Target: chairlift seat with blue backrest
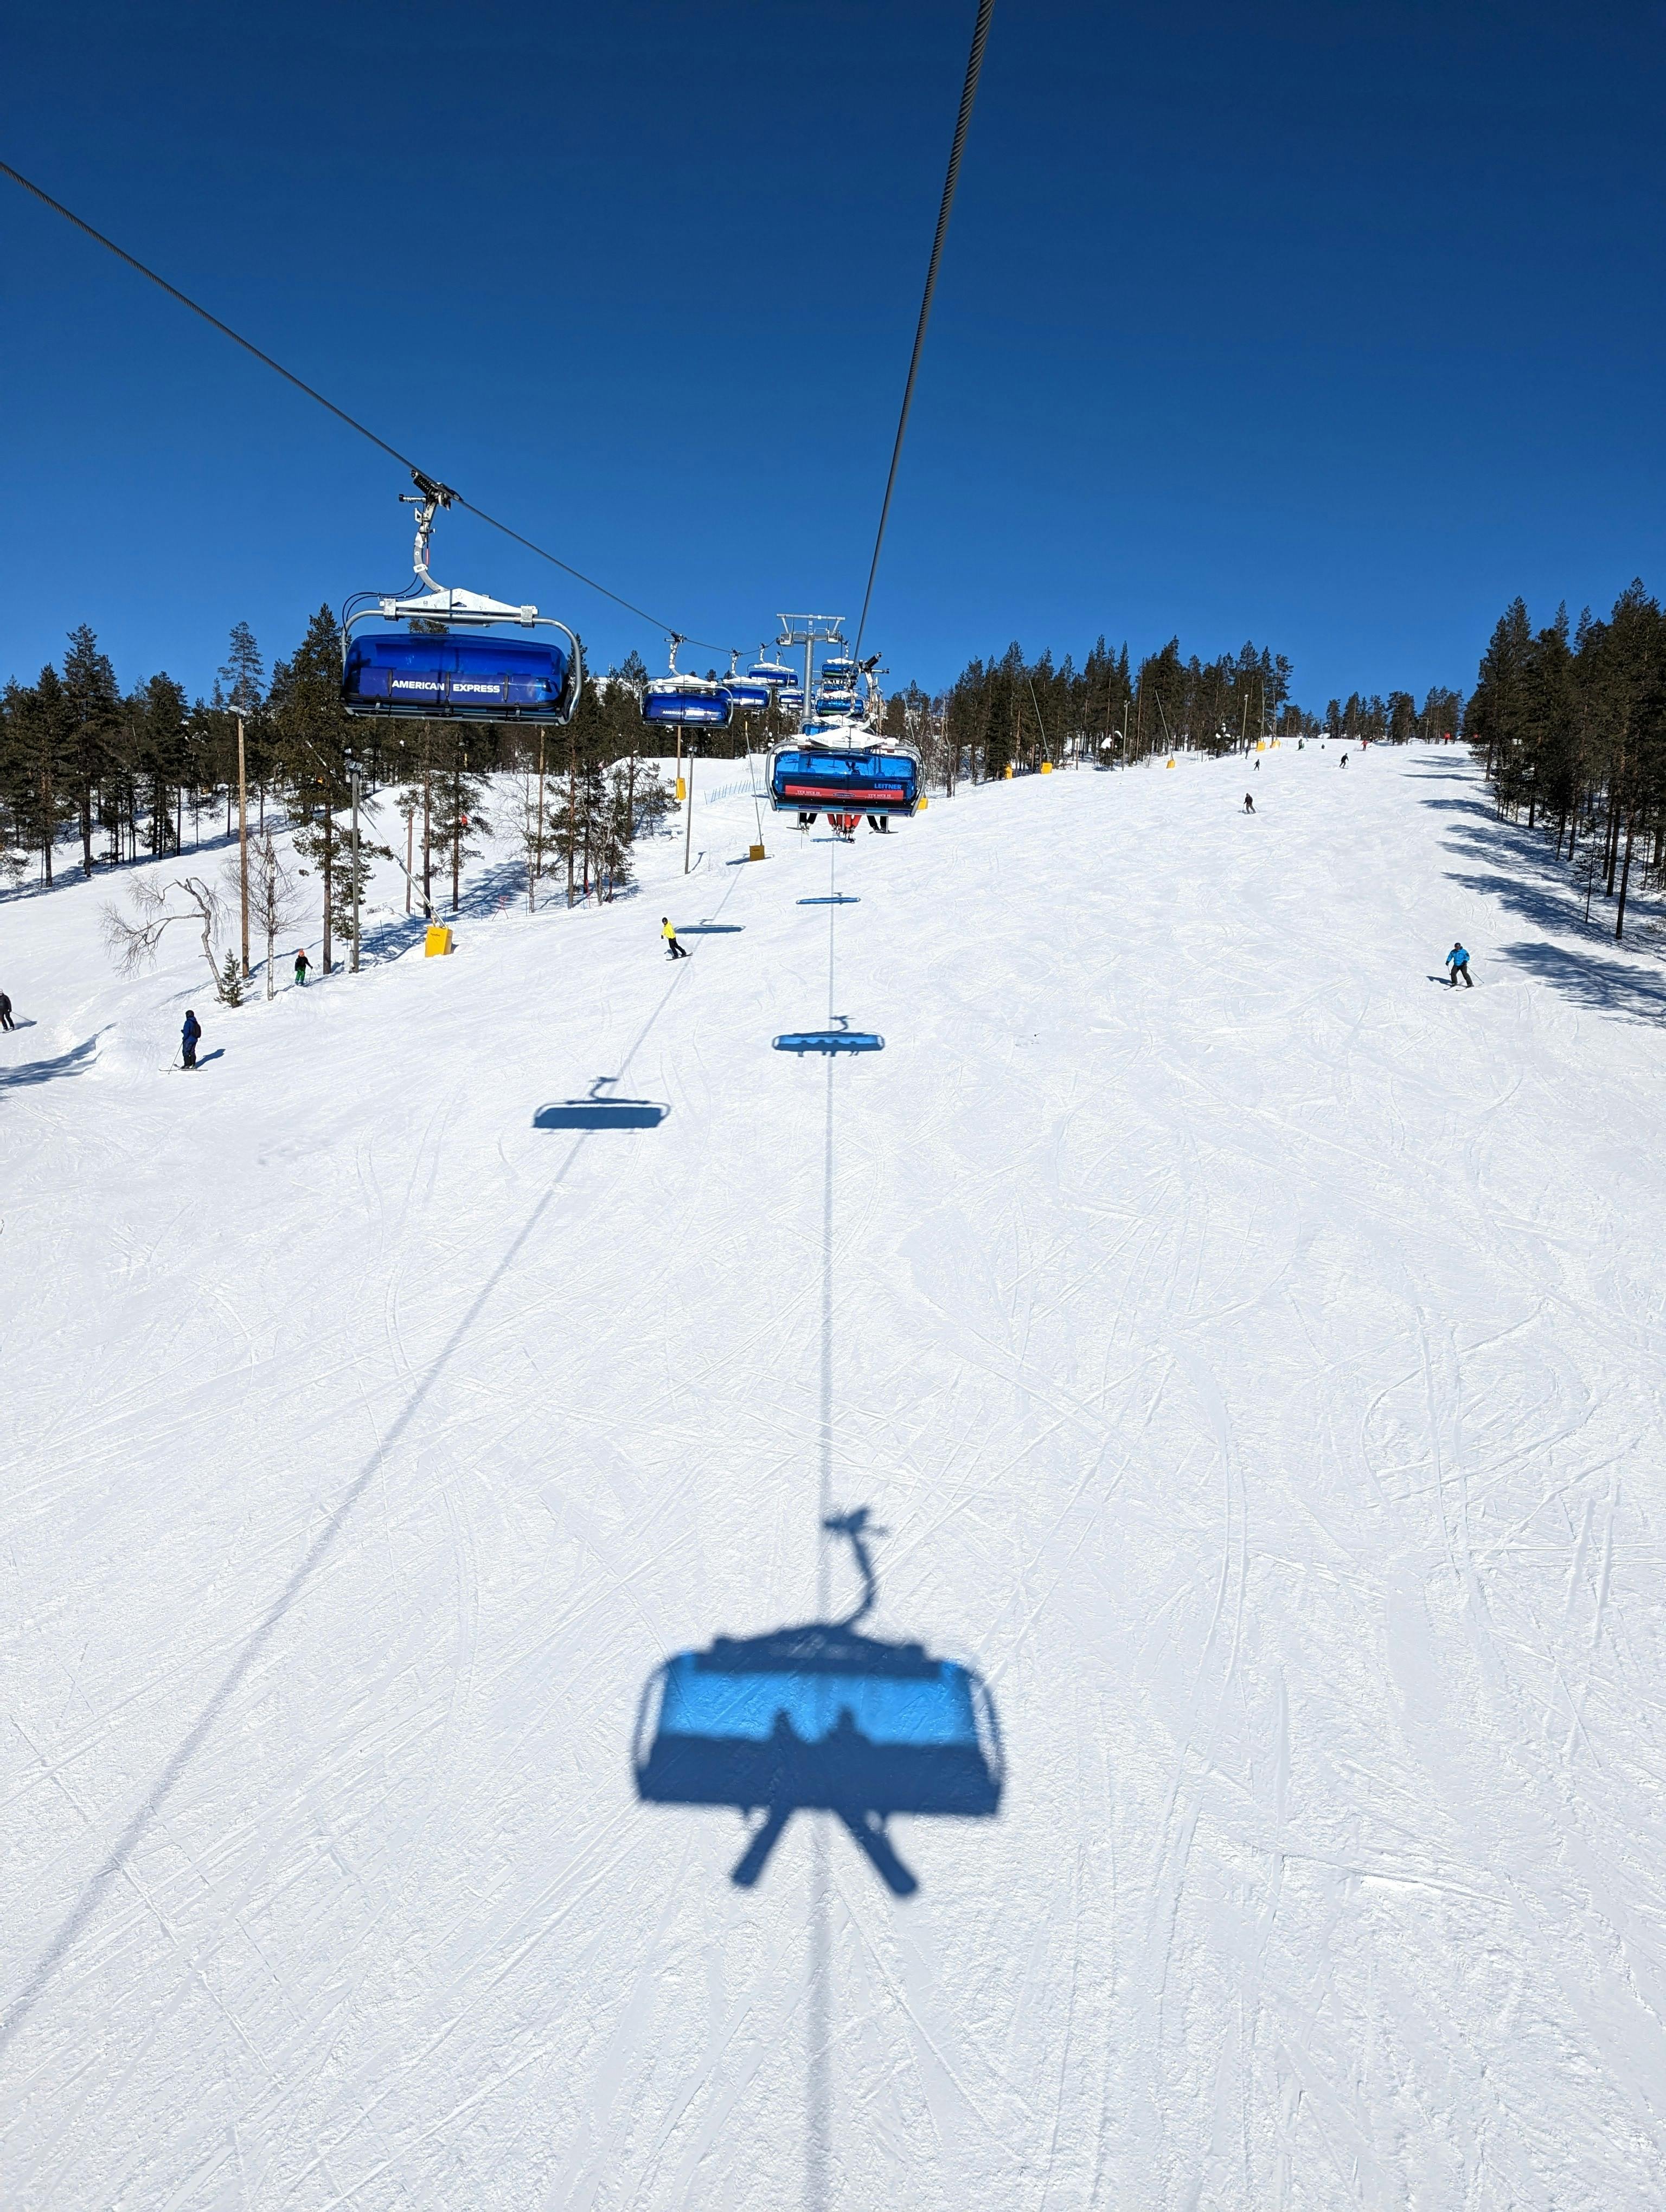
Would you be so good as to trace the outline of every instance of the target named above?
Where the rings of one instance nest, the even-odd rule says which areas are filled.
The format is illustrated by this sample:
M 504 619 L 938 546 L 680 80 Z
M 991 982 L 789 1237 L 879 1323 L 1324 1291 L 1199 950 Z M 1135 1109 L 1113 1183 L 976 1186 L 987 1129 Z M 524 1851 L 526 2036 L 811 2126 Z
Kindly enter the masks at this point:
M 374 632 L 352 636 L 345 650 L 342 696 L 348 711 L 356 714 L 489 720 L 556 720 L 562 719 L 570 657 L 558 645 L 483 632 L 450 630 L 441 634 Z
M 771 685 L 760 679 L 737 674 L 724 678 L 724 687 L 734 708 L 745 711 L 761 711 L 769 708 L 775 696 Z
M 684 640 L 675 635 L 671 641 L 668 675 L 648 680 L 643 688 L 641 708 L 643 721 L 653 725 L 725 727 L 731 719 L 730 695 L 719 682 L 677 670 L 677 652 Z
M 772 687 L 791 686 L 797 681 L 797 672 L 788 665 L 761 659 L 748 668 L 746 673 L 749 678 L 758 680 Z
M 919 1643 L 885 1641 L 861 1634 L 855 1626 L 874 1602 L 875 1581 L 866 1547 L 866 1509 L 824 1522 L 826 1528 L 851 1538 L 864 1579 L 864 1600 L 846 1620 L 809 1623 L 748 1638 L 718 1638 L 706 1650 L 678 1653 L 650 1677 L 639 1711 L 631 1759 L 638 1795 L 646 1802 L 766 1812 L 732 1878 L 745 1887 L 756 1881 L 790 1814 L 805 1808 L 836 1813 L 894 1892 L 906 1895 L 917 1886 L 882 1832 L 891 1814 L 988 1817 L 999 1810 L 1005 1767 L 994 1705 L 980 1676 L 960 1663 L 933 1658 Z
M 777 811 L 836 811 L 875 815 L 913 815 L 919 806 L 921 772 L 919 757 L 912 749 L 891 744 L 880 749 L 802 743 L 777 745 L 770 757 L 769 794 L 772 809 Z
M 857 665 L 853 658 L 835 656 L 824 659 L 822 665 L 822 677 L 828 684 L 847 689 L 854 684 Z
M 641 706 L 642 720 L 649 724 L 690 726 L 727 726 L 731 716 L 730 696 L 721 685 L 690 677 L 680 677 L 651 679 L 644 687 Z

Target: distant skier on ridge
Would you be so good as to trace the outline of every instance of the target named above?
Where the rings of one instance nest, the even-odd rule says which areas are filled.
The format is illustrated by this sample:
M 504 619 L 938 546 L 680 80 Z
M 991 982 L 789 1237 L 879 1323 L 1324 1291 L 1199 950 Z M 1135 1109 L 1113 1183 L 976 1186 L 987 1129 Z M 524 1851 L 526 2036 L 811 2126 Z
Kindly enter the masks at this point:
M 1446 957 L 1446 964 L 1450 971 L 1448 981 L 1449 988 L 1455 988 L 1461 975 L 1466 988 L 1473 988 L 1473 981 L 1468 971 L 1469 954 L 1461 942 L 1456 942 Z

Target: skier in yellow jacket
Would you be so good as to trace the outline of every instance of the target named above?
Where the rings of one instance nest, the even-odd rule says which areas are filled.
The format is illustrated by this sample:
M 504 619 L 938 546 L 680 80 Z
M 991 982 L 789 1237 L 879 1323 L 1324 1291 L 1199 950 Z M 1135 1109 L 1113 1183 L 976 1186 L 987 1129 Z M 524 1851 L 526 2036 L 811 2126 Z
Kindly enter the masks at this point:
M 672 960 L 689 957 L 685 950 L 678 944 L 675 929 L 668 917 L 662 917 L 662 935 L 666 944 L 668 955 Z

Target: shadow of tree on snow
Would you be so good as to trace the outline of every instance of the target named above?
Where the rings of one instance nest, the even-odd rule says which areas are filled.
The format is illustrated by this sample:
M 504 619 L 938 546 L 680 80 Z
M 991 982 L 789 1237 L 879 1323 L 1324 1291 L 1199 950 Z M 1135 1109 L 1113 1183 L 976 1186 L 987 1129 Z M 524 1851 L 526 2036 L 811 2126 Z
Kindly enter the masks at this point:
M 80 1073 L 93 1064 L 97 1059 L 97 1033 L 54 1058 L 22 1063 L 14 1067 L 0 1067 L 0 1090 L 31 1086 Z
M 1499 957 L 1510 960 L 1584 1006 L 1636 1020 L 1657 1021 L 1666 1016 L 1666 977 L 1639 963 L 1538 941 L 1528 941 L 1499 947 Z

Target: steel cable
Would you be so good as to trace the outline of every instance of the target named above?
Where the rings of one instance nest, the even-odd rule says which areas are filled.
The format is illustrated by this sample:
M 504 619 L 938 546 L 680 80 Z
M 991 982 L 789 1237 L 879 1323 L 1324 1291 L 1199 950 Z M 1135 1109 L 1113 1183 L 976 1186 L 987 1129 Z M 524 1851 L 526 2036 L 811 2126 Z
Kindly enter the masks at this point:
M 71 210 L 10 165 L 0 161 L 0 172 L 114 256 L 411 472 L 413 477 L 437 482 L 411 459 Z M 496 531 L 661 632 L 705 650 L 726 653 L 733 648 L 698 639 L 662 621 L 560 558 L 454 491 L 453 501 Z
M 887 522 L 965 141 L 968 132 L 994 7 L 994 0 L 980 0 L 921 308 L 871 565 L 852 658 L 859 658 Z

